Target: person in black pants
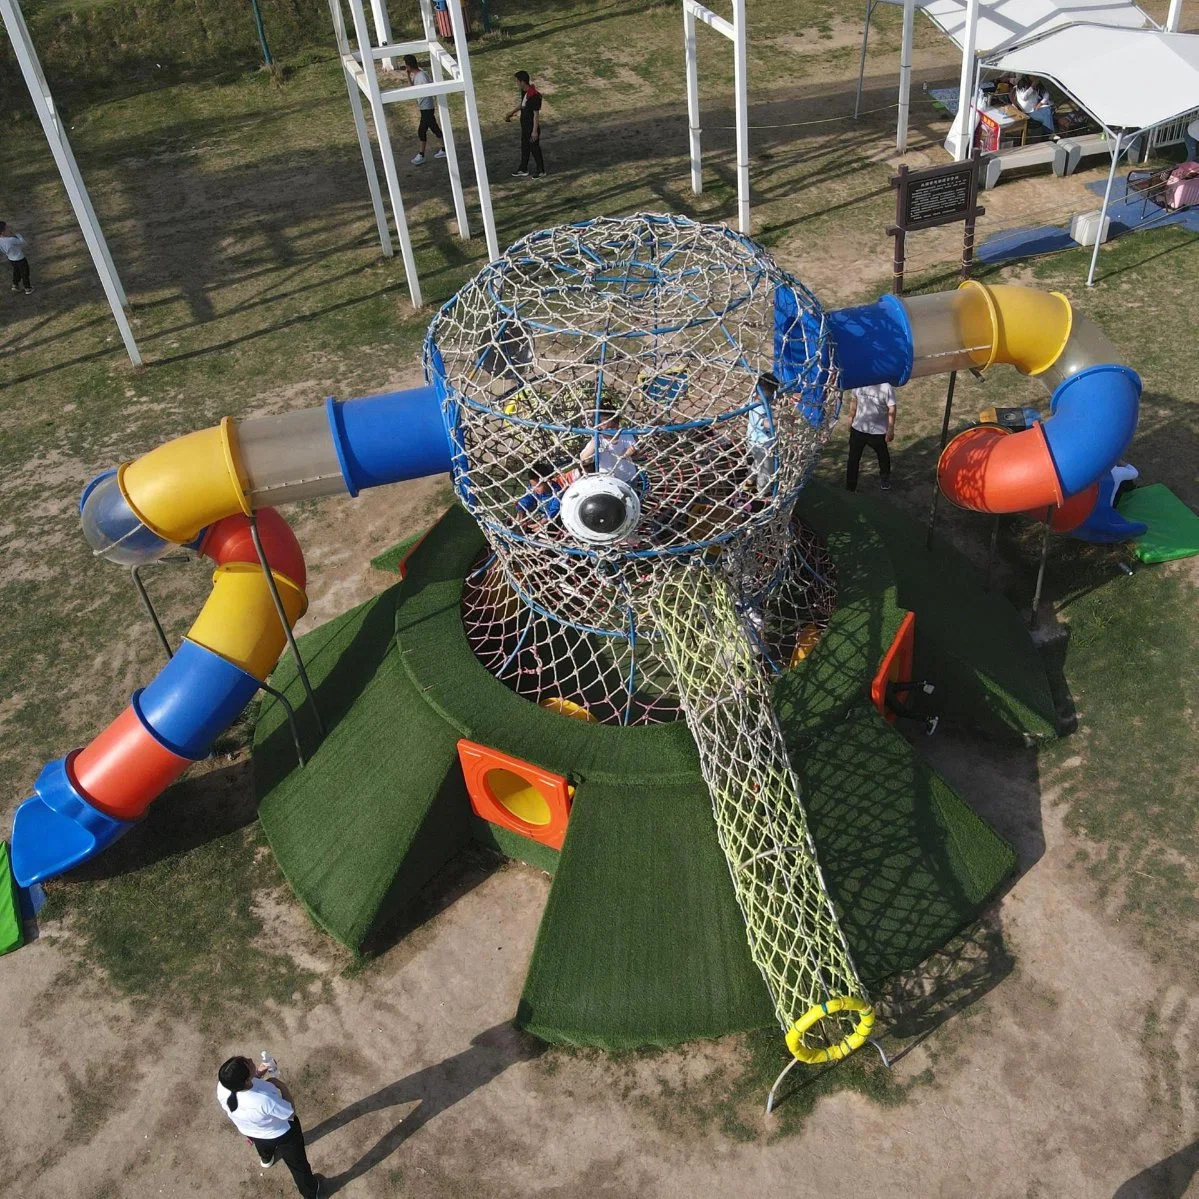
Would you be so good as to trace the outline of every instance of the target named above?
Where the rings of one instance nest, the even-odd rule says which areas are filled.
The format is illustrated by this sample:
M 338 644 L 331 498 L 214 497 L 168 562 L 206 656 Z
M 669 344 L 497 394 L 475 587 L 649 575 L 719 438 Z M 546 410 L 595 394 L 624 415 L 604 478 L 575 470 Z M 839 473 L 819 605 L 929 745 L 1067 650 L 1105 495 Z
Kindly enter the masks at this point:
M 287 1164 L 300 1195 L 307 1199 L 322 1199 L 321 1179 L 312 1172 L 306 1154 L 303 1131 L 288 1088 L 281 1079 L 264 1077 L 267 1066 L 257 1067 L 250 1058 L 232 1056 L 223 1063 L 218 1073 L 217 1098 L 229 1118 L 255 1147 L 264 1170 L 281 1160 Z
M 856 491 L 862 454 L 867 446 L 873 449 L 878 460 L 881 490 L 890 490 L 891 462 L 888 447 L 894 436 L 896 405 L 894 388 L 888 383 L 859 387 L 850 393 L 849 422 L 849 453 L 846 470 L 846 489 Z
M 26 295 L 32 294 L 33 289 L 31 284 L 29 264 L 24 252 L 25 242 L 23 236 L 12 229 L 4 221 L 0 221 L 0 253 L 6 257 L 12 267 L 12 291 L 16 292 L 23 289 Z
M 515 73 L 521 92 L 521 102 L 505 116 L 505 121 L 509 122 L 519 114 L 521 126 L 521 159 L 518 169 L 511 173 L 513 177 L 529 177 L 529 162 L 531 154 L 536 169 L 531 174 L 535 179 L 546 175 L 540 140 L 540 113 L 542 105 L 542 95 L 532 83 L 528 72 L 522 70 Z

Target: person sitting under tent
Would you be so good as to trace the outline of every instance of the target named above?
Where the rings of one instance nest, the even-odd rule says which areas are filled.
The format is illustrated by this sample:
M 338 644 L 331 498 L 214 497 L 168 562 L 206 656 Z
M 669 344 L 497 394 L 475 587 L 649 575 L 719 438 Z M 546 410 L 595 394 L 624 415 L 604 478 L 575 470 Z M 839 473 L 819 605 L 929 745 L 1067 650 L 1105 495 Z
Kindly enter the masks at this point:
M 1014 93 L 1014 101 L 1017 107 L 1032 120 L 1042 124 L 1051 136 L 1056 133 L 1054 114 L 1054 105 L 1045 88 L 1038 79 L 1028 76 L 1021 76 L 1017 82 Z

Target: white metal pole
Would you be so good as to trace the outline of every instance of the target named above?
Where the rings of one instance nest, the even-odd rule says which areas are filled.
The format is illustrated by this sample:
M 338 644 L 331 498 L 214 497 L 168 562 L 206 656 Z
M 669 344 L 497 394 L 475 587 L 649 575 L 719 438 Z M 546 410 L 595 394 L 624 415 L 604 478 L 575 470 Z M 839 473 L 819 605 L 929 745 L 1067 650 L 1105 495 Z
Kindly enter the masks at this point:
M 358 87 L 351 76 L 344 71 L 352 114 L 358 138 L 382 251 L 385 257 L 394 257 L 394 250 L 385 212 L 378 174 Z
M 738 188 L 738 222 L 740 231 L 747 236 L 751 231 L 749 159 L 748 134 L 747 35 L 745 0 L 734 0 L 733 8 L 734 20 L 734 75 L 736 118 L 736 141 Z
M 1178 32 L 1180 27 L 1182 4 L 1182 0 L 1170 0 L 1170 3 L 1166 20 L 1165 27 L 1166 32 Z
M 962 161 L 969 157 L 973 135 L 975 62 L 976 56 L 977 28 L 979 13 L 979 0 L 967 0 L 965 36 L 962 55 L 962 65 L 960 81 L 958 113 L 960 123 L 956 159 Z
M 54 110 L 52 98 L 17 0 L 0 0 L 0 12 L 19 65 L 94 264 L 130 360 L 137 367 L 143 362 L 125 311 L 126 296 L 118 276 L 105 239 L 68 141 Z
M 380 48 L 390 45 L 393 41 L 386 0 L 371 0 L 372 15 L 378 44 Z M 394 59 L 389 57 L 382 60 L 383 66 L 388 70 L 394 70 Z
M 1095 241 L 1087 281 L 1087 287 L 1093 286 L 1105 218 L 1108 210 L 1111 192 L 1121 151 L 1123 131 L 1119 129 L 1116 134 L 1116 140 L 1098 224 L 1095 235 Z
M 910 95 L 914 25 L 915 0 L 904 0 L 901 50 L 896 147 L 898 152 L 906 153 L 908 146 Z
M 447 94 L 437 96 L 437 109 L 442 130 L 453 199 L 460 239 L 469 239 L 471 235 L 454 139 Z M 421 0 L 420 7 L 426 40 L 431 43 L 437 42 L 437 32 L 429 0 Z M 439 56 L 430 54 L 430 65 L 433 81 L 440 82 L 445 78 Z
M 448 6 L 455 43 L 455 53 L 462 85 L 468 134 L 471 147 L 485 237 L 490 261 L 498 259 L 500 254 L 491 201 L 488 176 L 466 36 L 459 0 L 449 0 Z
M 408 228 L 384 106 L 382 102 L 362 0 L 349 0 L 364 74 L 393 216 L 397 229 L 406 276 L 413 306 L 419 308 L 423 303 L 411 240 Z
M 342 60 L 344 82 L 346 86 L 376 222 L 382 253 L 388 258 L 395 254 L 383 204 L 377 169 L 361 102 L 361 96 L 357 82 L 346 61 L 350 56 L 350 49 L 340 0 L 328 0 L 338 52 Z
M 867 0 L 859 67 L 859 72 L 855 98 L 854 118 L 857 119 L 859 115 L 864 82 L 864 76 L 867 54 L 869 32 L 873 9 L 873 0 Z
M 692 192 L 699 196 L 703 191 L 702 168 L 702 131 L 700 125 L 696 32 L 696 21 L 693 11 L 684 3 L 683 13 L 687 107 L 689 131 L 689 148 Z

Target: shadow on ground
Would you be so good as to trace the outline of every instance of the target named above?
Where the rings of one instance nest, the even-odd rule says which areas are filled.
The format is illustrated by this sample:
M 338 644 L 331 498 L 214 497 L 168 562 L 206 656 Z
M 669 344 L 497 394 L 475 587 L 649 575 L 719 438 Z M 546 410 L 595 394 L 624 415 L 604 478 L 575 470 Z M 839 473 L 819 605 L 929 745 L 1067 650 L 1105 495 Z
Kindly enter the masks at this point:
M 339 1173 L 327 1175 L 325 1193 L 332 1194 L 369 1172 L 388 1158 L 427 1123 L 496 1078 L 512 1065 L 539 1057 L 546 1046 L 504 1022 L 474 1036 L 469 1049 L 410 1074 L 353 1103 L 306 1132 L 306 1144 L 310 1145 L 367 1115 L 416 1102 L 417 1108 L 399 1117 L 393 1127 L 364 1154 Z

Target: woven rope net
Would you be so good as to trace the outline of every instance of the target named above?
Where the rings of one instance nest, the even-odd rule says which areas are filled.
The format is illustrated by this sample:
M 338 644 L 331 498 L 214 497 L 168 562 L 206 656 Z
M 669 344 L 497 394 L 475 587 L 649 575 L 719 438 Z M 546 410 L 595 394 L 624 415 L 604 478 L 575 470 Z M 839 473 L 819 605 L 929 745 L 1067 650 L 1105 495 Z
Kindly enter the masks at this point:
M 516 692 L 568 716 L 624 725 L 686 719 L 696 743 L 754 960 L 762 971 L 784 1029 L 815 1004 L 840 995 L 864 996 L 814 856 L 799 791 L 770 702 L 770 679 L 812 649 L 835 606 L 835 576 L 821 543 L 795 516 L 795 501 L 835 420 L 839 391 L 822 310 L 814 297 L 755 244 L 727 228 L 644 214 L 543 230 L 520 240 L 444 306 L 429 329 L 425 369 L 440 393 L 451 439 L 455 490 L 484 532 L 489 547 L 463 587 L 462 615 L 467 636 L 481 663 Z

